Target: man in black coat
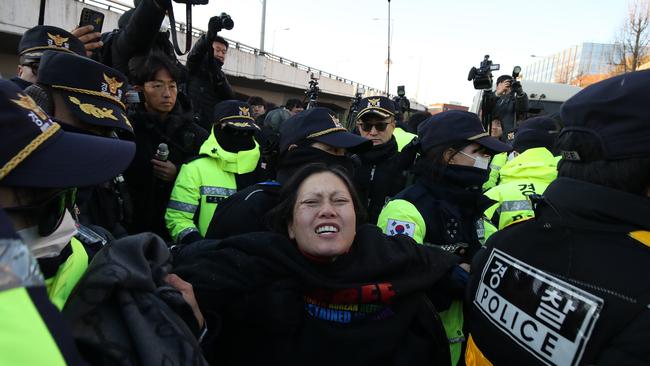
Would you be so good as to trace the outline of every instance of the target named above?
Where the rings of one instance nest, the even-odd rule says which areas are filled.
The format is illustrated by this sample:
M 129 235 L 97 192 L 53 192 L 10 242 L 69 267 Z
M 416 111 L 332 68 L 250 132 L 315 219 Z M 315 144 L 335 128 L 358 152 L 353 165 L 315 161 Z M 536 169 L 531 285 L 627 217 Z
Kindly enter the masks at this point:
M 467 302 L 469 309 L 471 338 L 468 342 L 466 360 L 468 365 L 485 364 L 486 360 L 494 364 L 539 365 L 646 365 L 650 363 L 650 349 L 646 346 L 650 332 L 649 288 L 646 280 L 650 273 L 650 111 L 647 107 L 650 100 L 650 70 L 621 75 L 592 85 L 565 102 L 561 110 L 561 117 L 566 124 L 557 141 L 563 158 L 559 165 L 559 178 L 548 187 L 543 196 L 534 200 L 535 217 L 497 233 L 490 240 L 485 251 L 477 255 L 472 266 Z
M 187 86 L 187 94 L 193 102 L 194 114 L 202 127 L 209 130 L 215 105 L 222 101 L 235 99 L 234 93 L 222 68 L 224 64 L 228 47 L 228 43 L 224 38 L 217 36 L 212 25 L 213 21 L 211 18 L 208 34 L 200 37 L 193 47 L 187 59 L 186 65 L 189 75 Z
M 124 173 L 129 185 L 129 191 L 133 200 L 134 212 L 132 225 L 128 228 L 131 233 L 150 231 L 156 233 L 165 239 L 170 240 L 164 221 L 164 215 L 168 200 L 180 167 L 185 161 L 197 155 L 201 145 L 207 138 L 208 132 L 193 122 L 190 104 L 177 89 L 179 71 L 173 61 L 162 54 L 152 54 L 151 56 L 134 59 L 138 71 L 134 74 L 133 81 L 136 89 L 143 100 L 130 109 L 129 117 L 133 123 L 136 145 L 136 154 L 132 163 Z M 168 157 L 157 153 L 161 144 L 167 145 Z

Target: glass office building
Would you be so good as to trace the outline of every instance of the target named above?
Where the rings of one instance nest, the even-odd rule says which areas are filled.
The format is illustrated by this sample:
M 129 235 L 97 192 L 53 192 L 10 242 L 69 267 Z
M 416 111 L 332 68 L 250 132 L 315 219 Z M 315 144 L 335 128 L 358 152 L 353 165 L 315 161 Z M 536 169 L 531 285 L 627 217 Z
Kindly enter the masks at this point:
M 522 75 L 525 80 L 529 80 L 543 82 L 570 83 L 577 78 L 589 75 L 604 74 L 610 71 L 613 60 L 614 44 L 588 43 L 582 43 L 582 44 L 571 47 L 549 56 L 537 58 L 535 62 L 522 68 Z

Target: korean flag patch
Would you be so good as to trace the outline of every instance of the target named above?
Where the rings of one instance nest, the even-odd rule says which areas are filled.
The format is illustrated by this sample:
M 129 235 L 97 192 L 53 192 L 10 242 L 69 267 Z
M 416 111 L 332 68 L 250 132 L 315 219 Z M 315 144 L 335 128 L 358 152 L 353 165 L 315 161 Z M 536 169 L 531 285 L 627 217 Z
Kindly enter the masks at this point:
M 412 222 L 396 220 L 394 219 L 388 219 L 386 230 L 386 235 L 392 236 L 399 234 L 403 234 L 413 238 L 415 232 L 416 224 Z

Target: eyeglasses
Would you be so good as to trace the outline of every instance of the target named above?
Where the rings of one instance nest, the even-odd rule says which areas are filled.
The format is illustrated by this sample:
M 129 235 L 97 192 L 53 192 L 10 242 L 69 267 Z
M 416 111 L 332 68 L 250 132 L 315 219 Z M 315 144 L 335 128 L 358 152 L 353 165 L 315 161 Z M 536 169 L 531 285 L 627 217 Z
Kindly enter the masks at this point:
M 366 132 L 370 132 L 371 131 L 373 127 L 379 132 L 381 132 L 385 131 L 387 127 L 390 123 L 385 122 L 373 123 L 363 122 L 359 122 L 361 123 L 357 123 L 357 126 Z
M 76 188 L 71 188 L 56 192 L 55 194 L 36 204 L 25 206 L 4 208 L 5 211 L 28 217 L 33 217 L 37 219 L 39 235 L 44 237 L 53 233 L 60 225 L 67 209 L 74 213 L 76 192 Z

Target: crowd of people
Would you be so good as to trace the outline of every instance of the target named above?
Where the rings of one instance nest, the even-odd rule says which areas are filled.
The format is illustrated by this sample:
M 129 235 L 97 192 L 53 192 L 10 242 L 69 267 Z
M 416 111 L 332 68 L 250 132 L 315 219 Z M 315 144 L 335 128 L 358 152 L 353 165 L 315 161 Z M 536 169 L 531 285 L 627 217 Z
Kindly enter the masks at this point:
M 624 74 L 589 86 L 565 102 L 558 115 L 525 116 L 527 98 L 512 77 L 498 78 L 490 131 L 476 114 L 464 111 L 406 113 L 387 96 L 367 96 L 360 101 L 351 126 L 343 126 L 336 111 L 321 106 L 306 108 L 298 98 L 275 108 L 260 97 L 236 95 L 222 69 L 230 44 L 211 30 L 199 38 L 184 66 L 175 56 L 167 33 L 160 30 L 169 1 L 143 0 L 120 18 L 119 29 L 100 35 L 90 26 L 67 31 L 54 26 L 37 26 L 25 32 L 18 47 L 18 75 L 0 84 L 0 365 L 252 365 L 256 364 L 287 365 L 650 365 L 645 338 L 650 332 L 650 296 L 643 277 L 650 259 L 650 114 L 650 70 Z

